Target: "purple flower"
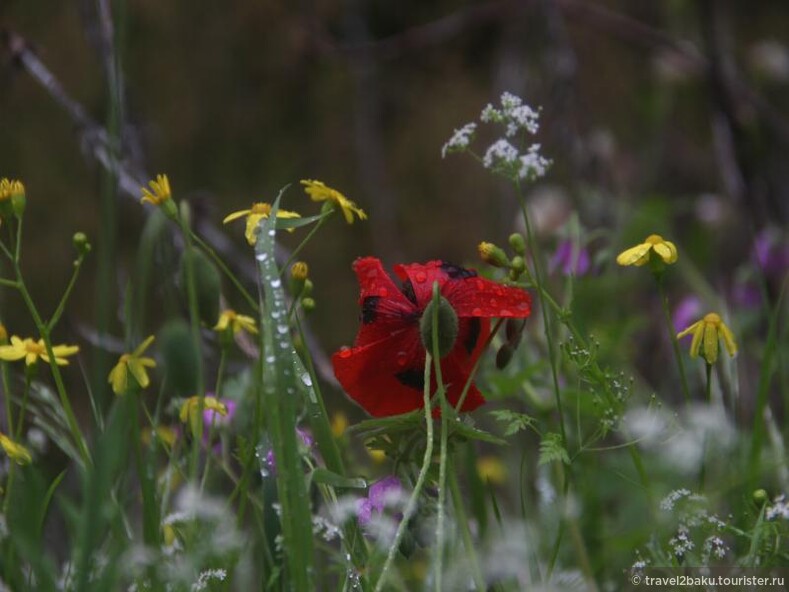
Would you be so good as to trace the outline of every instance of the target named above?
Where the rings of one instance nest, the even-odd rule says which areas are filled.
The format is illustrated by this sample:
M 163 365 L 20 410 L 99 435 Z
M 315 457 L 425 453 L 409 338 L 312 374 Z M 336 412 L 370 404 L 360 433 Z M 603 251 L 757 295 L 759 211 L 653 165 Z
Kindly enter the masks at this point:
M 778 231 L 771 228 L 760 231 L 754 241 L 754 258 L 766 275 L 772 275 L 780 277 L 786 274 L 789 269 L 789 246 Z
M 693 295 L 689 295 L 684 297 L 674 309 L 673 318 L 673 324 L 676 332 L 680 332 L 697 320 L 700 316 L 702 312 L 702 302 L 699 297 Z
M 391 507 L 397 504 L 404 494 L 403 488 L 399 479 L 393 475 L 380 480 L 369 487 L 367 498 L 358 500 L 357 513 L 359 524 L 364 527 L 369 525 L 373 517 L 373 513 L 382 514 L 387 507 Z M 396 516 L 399 521 L 402 517 L 401 513 Z
M 206 438 L 212 427 L 216 429 L 229 426 L 232 422 L 237 408 L 237 403 L 231 399 L 221 399 L 218 401 L 225 405 L 228 413 L 224 416 L 212 409 L 204 409 L 203 414 L 204 428 L 203 432 Z M 211 394 L 206 394 L 210 396 Z
M 576 248 L 573 242 L 569 240 L 563 240 L 559 244 L 550 263 L 550 271 L 552 272 L 559 268 L 564 275 L 571 275 L 580 276 L 585 274 L 589 271 L 591 262 L 588 251 L 584 248 L 580 247 Z
M 731 296 L 734 303 L 743 308 L 759 308 L 762 303 L 762 295 L 758 287 L 751 283 L 736 284 L 732 290 Z

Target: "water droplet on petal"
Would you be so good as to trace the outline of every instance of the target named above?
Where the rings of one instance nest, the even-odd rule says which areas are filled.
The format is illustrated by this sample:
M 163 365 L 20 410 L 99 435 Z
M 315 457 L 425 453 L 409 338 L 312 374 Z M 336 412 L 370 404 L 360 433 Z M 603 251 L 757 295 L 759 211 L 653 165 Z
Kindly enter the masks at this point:
M 406 365 L 408 361 L 408 355 L 405 351 L 402 351 L 398 352 L 396 357 L 397 363 L 398 365 L 402 367 Z
M 388 291 L 386 288 L 382 287 L 378 289 L 378 295 L 381 297 L 387 297 L 388 295 Z
M 507 317 L 512 316 L 512 312 L 510 310 L 506 309 L 503 309 L 499 311 L 499 316 L 503 317 Z
M 479 279 L 477 279 L 476 282 L 476 286 L 478 290 L 482 291 L 485 287 L 483 280 Z
M 427 276 L 424 271 L 420 271 L 415 274 L 415 280 L 419 283 L 423 283 L 427 280 Z
M 489 301 L 490 306 L 495 307 L 498 305 L 498 301 L 494 298 L 491 298 Z
M 482 311 L 481 308 L 477 307 L 475 307 L 472 311 L 472 316 L 473 316 L 477 317 L 482 315 Z
M 529 304 L 526 302 L 522 302 L 517 305 L 517 308 L 521 310 L 525 310 L 529 309 Z
M 352 352 L 350 348 L 346 346 L 342 346 L 339 352 L 340 357 L 345 358 L 346 358 L 350 357 Z

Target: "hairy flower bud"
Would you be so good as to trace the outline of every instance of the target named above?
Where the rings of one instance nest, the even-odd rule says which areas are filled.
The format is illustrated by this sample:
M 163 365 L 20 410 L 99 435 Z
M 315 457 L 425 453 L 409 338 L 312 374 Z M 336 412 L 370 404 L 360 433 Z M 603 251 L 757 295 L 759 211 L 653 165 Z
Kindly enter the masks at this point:
M 483 261 L 495 267 L 508 267 L 510 263 L 504 251 L 499 247 L 489 242 L 481 242 L 478 246 L 478 251 L 480 256 Z
M 439 358 L 443 358 L 452 351 L 458 334 L 458 318 L 453 306 L 441 295 L 438 300 L 437 337 Z M 425 309 L 420 320 L 420 331 L 422 343 L 428 352 L 433 352 L 433 319 L 435 307 L 435 301 L 431 300 Z

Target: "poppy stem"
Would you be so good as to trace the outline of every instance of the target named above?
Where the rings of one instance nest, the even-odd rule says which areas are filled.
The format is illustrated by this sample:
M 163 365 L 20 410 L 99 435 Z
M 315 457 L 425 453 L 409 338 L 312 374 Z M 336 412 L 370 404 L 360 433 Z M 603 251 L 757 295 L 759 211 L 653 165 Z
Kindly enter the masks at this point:
M 432 356 L 426 351 L 424 379 L 423 400 L 427 435 L 425 452 L 419 474 L 413 491 L 404 510 L 402 519 L 399 524 L 380 575 L 375 587 L 375 592 L 380 592 L 384 586 L 395 556 L 398 551 L 408 523 L 415 512 L 418 498 L 427 476 L 431 464 L 433 449 L 433 425 L 430 401 L 430 393 Z

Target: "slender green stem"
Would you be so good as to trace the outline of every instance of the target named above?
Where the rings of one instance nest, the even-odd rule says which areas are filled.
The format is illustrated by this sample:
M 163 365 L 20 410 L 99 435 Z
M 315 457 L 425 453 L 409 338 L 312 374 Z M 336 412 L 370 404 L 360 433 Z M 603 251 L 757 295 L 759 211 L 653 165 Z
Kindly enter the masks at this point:
M 301 242 L 291 253 L 290 257 L 282 267 L 280 273 L 284 274 L 292 263 L 296 260 L 296 258 L 328 218 L 328 214 L 320 218 Z
M 418 498 L 423 486 L 432 460 L 433 442 L 433 425 L 430 401 L 431 355 L 426 352 L 423 398 L 427 436 L 425 452 L 422 463 L 413 492 L 409 499 L 391 545 L 380 576 L 375 587 L 375 592 L 382 591 L 395 556 L 398 551 L 409 521 L 416 509 Z
M 7 426 L 7 434 L 14 434 L 14 426 L 11 401 L 10 383 L 8 367 L 8 363 L 4 361 L 0 361 L 0 372 L 2 375 L 3 391 Z
M 80 431 L 79 426 L 69 400 L 59 367 L 56 362 L 56 358 L 54 354 L 48 328 L 41 317 L 27 289 L 18 264 L 15 264 L 15 269 L 19 291 L 45 344 L 47 355 L 61 404 L 66 416 L 69 427 L 82 459 L 87 465 L 91 459 L 85 440 Z
M 448 465 L 448 484 L 452 498 L 459 527 L 466 551 L 466 556 L 471 568 L 471 573 L 478 591 L 483 592 L 486 588 L 485 581 L 481 571 L 471 535 L 455 470 L 454 465 L 451 461 Z
M 545 337 L 547 345 L 557 412 L 559 416 L 559 426 L 564 446 L 568 446 L 561 393 L 558 377 L 557 359 L 546 306 L 541 304 L 540 308 L 543 319 Z M 527 238 L 533 261 L 535 283 L 540 294 L 547 293 L 544 288 L 540 253 L 532 229 L 529 215 L 519 182 L 516 182 L 516 187 L 527 234 Z
M 706 363 L 706 401 L 710 404 L 712 401 L 712 364 Z
M 21 256 L 21 242 L 22 238 L 23 218 L 19 216 L 18 221 L 16 236 L 16 241 L 14 255 L 13 260 L 15 265 L 19 264 Z
M 0 278 L 0 286 L 2 286 L 16 289 L 17 287 L 18 289 L 18 283 L 15 281 L 2 278 Z
M 224 374 L 226 362 L 227 354 L 227 346 L 222 343 L 220 353 L 220 358 L 217 373 L 217 377 L 214 392 L 216 398 L 219 399 L 221 396 L 221 391 L 223 384 Z M 219 337 L 222 339 L 222 336 Z
M 683 359 L 680 351 L 675 329 L 672 322 L 670 308 L 665 287 L 664 275 L 662 273 L 656 276 L 665 321 L 671 343 L 678 368 L 682 387 L 686 403 L 689 403 L 691 399 L 685 371 Z
M 197 234 L 190 230 L 190 235 L 192 239 L 212 260 L 228 278 L 244 299 L 249 305 L 253 311 L 258 312 L 259 310 L 258 303 L 244 287 L 242 283 L 238 279 L 211 247 L 200 238 Z
M 437 387 L 437 392 L 441 413 L 440 456 L 439 467 L 437 535 L 435 569 L 435 586 L 437 591 L 442 589 L 442 568 L 444 549 L 445 527 L 445 513 L 447 450 L 448 435 L 447 416 L 449 407 L 447 403 L 440 360 L 439 343 L 439 333 L 438 320 L 441 298 L 438 283 L 433 283 L 433 312 L 431 322 L 432 344 L 432 352 L 435 368 Z
M 84 258 L 84 255 L 80 254 L 74 264 L 74 270 L 65 291 L 62 296 L 58 305 L 55 311 L 47 324 L 47 328 L 50 332 L 57 323 L 64 312 L 66 304 L 72 292 L 78 278 Z
M 188 305 L 192 339 L 197 355 L 196 359 L 197 387 L 199 402 L 197 412 L 199 419 L 197 423 L 197 433 L 193 434 L 192 449 L 190 459 L 190 477 L 194 480 L 197 476 L 200 450 L 203 432 L 202 414 L 204 409 L 205 385 L 202 363 L 200 325 L 199 313 L 195 279 L 194 261 L 191 240 L 192 234 L 185 216 L 181 215 L 179 219 L 181 229 L 185 243 L 184 250 Z
M 16 432 L 10 432 L 16 441 L 20 441 L 24 425 L 24 421 L 30 390 L 32 374 L 32 367 L 25 367 L 25 379 L 22 402 L 21 403 L 18 418 L 18 423 L 16 428 Z

